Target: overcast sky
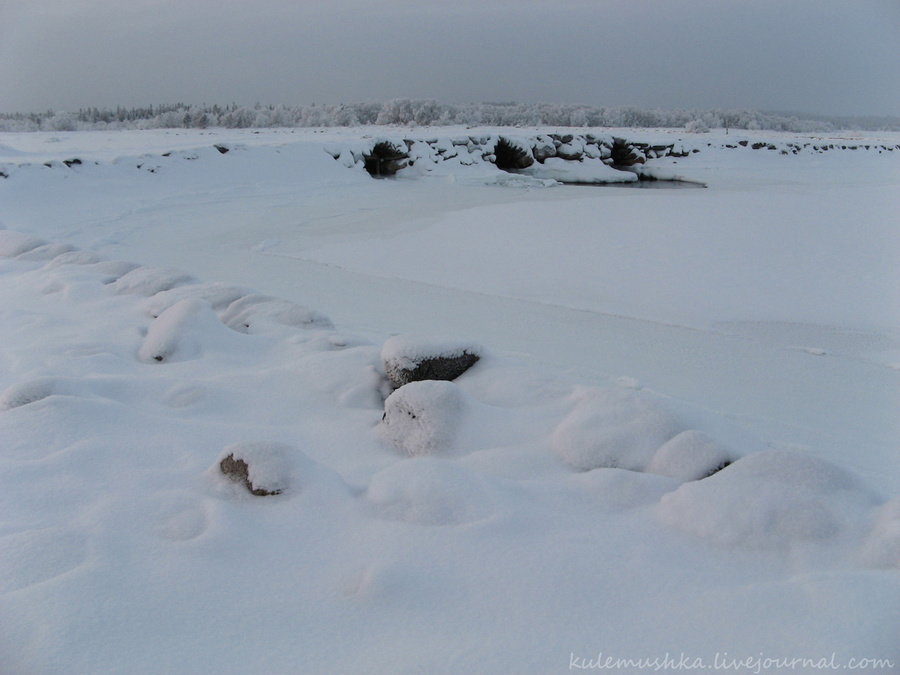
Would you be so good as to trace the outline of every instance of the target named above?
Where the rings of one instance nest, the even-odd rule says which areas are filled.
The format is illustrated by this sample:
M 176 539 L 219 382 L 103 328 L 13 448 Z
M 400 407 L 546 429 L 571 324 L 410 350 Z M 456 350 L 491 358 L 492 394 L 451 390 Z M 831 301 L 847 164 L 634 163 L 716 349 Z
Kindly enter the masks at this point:
M 75 110 L 82 107 L 143 106 L 168 102 L 266 104 L 350 103 L 404 97 L 437 99 L 443 102 L 516 101 L 672 108 L 729 108 L 853 115 L 900 115 L 900 0 L 0 0 L 0 111 Z

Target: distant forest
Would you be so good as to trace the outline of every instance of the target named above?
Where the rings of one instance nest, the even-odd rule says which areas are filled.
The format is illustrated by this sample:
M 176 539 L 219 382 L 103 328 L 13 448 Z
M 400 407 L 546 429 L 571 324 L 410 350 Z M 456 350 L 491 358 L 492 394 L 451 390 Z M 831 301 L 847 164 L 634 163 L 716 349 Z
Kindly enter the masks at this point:
M 243 106 L 235 104 L 224 106 L 173 104 L 132 108 L 86 108 L 76 112 L 0 113 L 0 132 L 224 127 L 229 128 L 314 127 L 350 127 L 375 125 L 428 126 L 509 126 L 679 128 L 698 133 L 717 128 L 784 131 L 798 133 L 829 132 L 839 130 L 900 131 L 900 117 L 834 117 L 800 114 L 735 110 L 678 110 L 646 109 L 635 107 L 600 107 L 581 105 L 498 103 L 448 104 L 429 99 L 395 99 L 390 101 L 353 104 L 288 106 L 263 105 Z

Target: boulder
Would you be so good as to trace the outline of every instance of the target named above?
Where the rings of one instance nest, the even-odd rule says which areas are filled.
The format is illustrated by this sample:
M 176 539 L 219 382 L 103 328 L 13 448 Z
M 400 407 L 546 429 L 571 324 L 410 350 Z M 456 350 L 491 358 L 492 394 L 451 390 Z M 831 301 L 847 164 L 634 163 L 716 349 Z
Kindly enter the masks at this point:
M 396 336 L 387 340 L 383 346 L 381 354 L 387 376 L 394 387 L 400 387 L 411 382 L 427 380 L 454 380 L 465 372 L 480 359 L 481 347 L 473 343 L 416 338 L 408 336 Z
M 385 401 L 385 410 L 380 427 L 381 436 L 408 457 L 415 457 L 449 452 L 461 421 L 467 399 L 456 384 L 442 381 L 420 381 L 408 384 L 394 391 Z
M 232 445 L 225 448 L 218 463 L 221 473 L 236 483 L 243 483 L 249 492 L 256 496 L 271 496 L 281 494 L 289 485 L 290 465 L 287 459 L 290 448 L 277 443 L 257 442 L 246 442 Z

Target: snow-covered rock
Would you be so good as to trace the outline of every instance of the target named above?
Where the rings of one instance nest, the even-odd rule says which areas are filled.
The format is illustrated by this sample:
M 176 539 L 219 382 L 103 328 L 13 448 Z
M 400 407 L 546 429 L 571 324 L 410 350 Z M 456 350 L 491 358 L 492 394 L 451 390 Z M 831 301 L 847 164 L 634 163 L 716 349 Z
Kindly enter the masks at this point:
M 317 311 L 280 299 L 258 294 L 244 295 L 230 304 L 221 314 L 221 320 L 229 327 L 242 333 L 255 333 L 264 332 L 274 326 L 329 329 L 334 326 L 328 317 Z
M 684 481 L 691 481 L 704 478 L 725 467 L 733 458 L 728 449 L 716 440 L 703 432 L 696 430 L 688 430 L 679 434 L 660 447 L 646 468 L 647 472 L 654 473 Z
M 573 409 L 554 430 L 550 437 L 551 447 L 567 465 L 576 470 L 583 471 L 604 467 L 643 471 L 662 445 L 684 430 L 681 423 L 670 413 L 650 398 L 639 392 L 610 389 L 606 390 L 582 390 L 574 395 L 575 404 Z
M 440 453 L 448 450 L 457 432 L 466 403 L 466 395 L 452 382 L 433 380 L 424 380 L 407 384 L 394 391 L 385 401 L 385 411 L 380 427 L 382 436 L 405 454 L 411 457 Z
M 176 287 L 155 294 L 144 303 L 145 310 L 151 317 L 157 317 L 164 311 L 178 302 L 188 298 L 202 299 L 210 304 L 213 310 L 222 311 L 235 301 L 245 296 L 250 295 L 250 291 L 230 285 L 217 282 L 207 282 Z
M 156 267 L 142 266 L 134 269 L 121 276 L 112 284 L 116 293 L 140 295 L 148 297 L 191 281 L 192 276 L 178 269 L 167 267 Z
M 769 450 L 753 453 L 741 458 L 707 479 L 686 483 L 661 499 L 658 512 L 663 522 L 717 544 L 757 548 L 782 548 L 798 542 L 823 539 L 836 535 L 849 525 L 859 526 L 863 518 L 875 505 L 875 499 L 845 470 L 803 452 L 782 450 Z
M 425 380 L 454 380 L 465 372 L 479 360 L 483 351 L 480 345 L 470 342 L 425 338 L 403 335 L 389 338 L 383 345 L 382 354 L 386 375 L 395 387 L 400 387 L 411 382 Z
M 227 329 L 206 301 L 195 298 L 186 298 L 167 309 L 152 321 L 138 354 L 140 360 L 150 363 L 180 361 L 196 358 L 202 355 L 204 348 L 213 345 L 220 345 L 240 337 Z
M 0 256 L 5 257 L 16 257 L 35 249 L 47 243 L 43 240 L 23 233 L 11 230 L 0 230 Z
M 245 442 L 232 445 L 225 448 L 217 462 L 220 471 L 234 482 L 243 483 L 250 493 L 257 496 L 268 496 L 280 494 L 290 487 L 291 464 L 290 459 L 291 448 L 283 444 L 264 442 Z
M 0 411 L 10 410 L 19 407 L 44 399 L 58 392 L 58 382 L 53 378 L 41 377 L 21 382 L 8 388 L 0 396 Z

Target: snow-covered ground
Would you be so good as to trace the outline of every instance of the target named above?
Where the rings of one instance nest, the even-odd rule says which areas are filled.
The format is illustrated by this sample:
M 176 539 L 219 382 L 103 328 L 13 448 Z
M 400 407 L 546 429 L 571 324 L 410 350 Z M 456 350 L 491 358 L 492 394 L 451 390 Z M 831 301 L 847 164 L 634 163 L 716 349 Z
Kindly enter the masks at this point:
M 635 141 L 680 145 L 688 156 L 651 159 L 654 170 L 707 184 L 707 189 L 560 186 L 540 175 L 510 175 L 483 161 L 418 161 L 395 179 L 374 180 L 348 156 L 377 138 L 451 141 L 467 134 L 507 134 L 509 130 L 368 128 L 329 130 L 78 132 L 0 135 L 0 422 L 0 672 L 37 674 L 202 672 L 553 673 L 590 668 L 632 673 L 655 669 L 816 672 L 832 665 L 861 672 L 900 672 L 900 136 L 868 133 L 807 137 L 764 132 L 689 134 L 668 130 L 599 130 Z M 414 353 L 477 351 L 479 362 L 453 382 L 412 382 L 391 393 L 384 366 L 399 346 Z M 279 494 L 258 497 L 219 470 L 228 457 L 247 460 L 249 481 Z M 549 131 L 515 129 L 521 139 Z

